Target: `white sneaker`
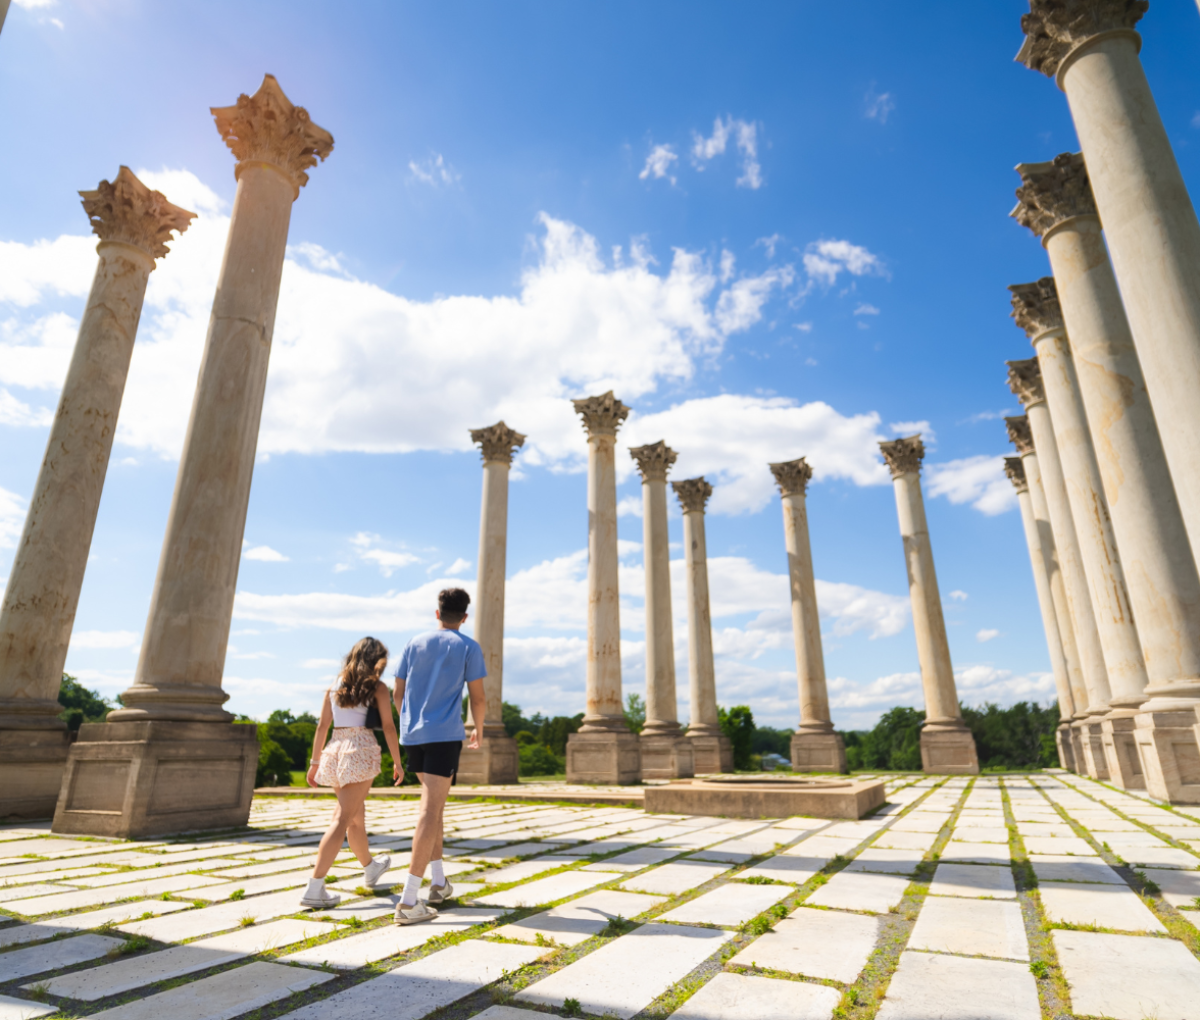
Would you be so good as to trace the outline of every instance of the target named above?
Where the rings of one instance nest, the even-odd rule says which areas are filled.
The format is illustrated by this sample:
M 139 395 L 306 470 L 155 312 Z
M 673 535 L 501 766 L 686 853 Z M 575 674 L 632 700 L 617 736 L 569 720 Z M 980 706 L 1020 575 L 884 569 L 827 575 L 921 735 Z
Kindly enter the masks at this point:
M 331 908 L 339 904 L 341 899 L 339 895 L 333 894 L 323 887 L 320 897 L 313 897 L 306 894 L 301 901 L 301 906 L 316 909 L 326 909 Z
M 431 920 L 439 914 L 437 910 L 418 900 L 416 904 L 411 907 L 398 903 L 395 909 L 394 922 L 399 925 L 413 924 Z
M 374 858 L 364 869 L 364 885 L 369 888 L 374 888 L 377 884 L 382 876 L 390 867 L 391 863 L 391 859 L 389 855 L 383 855 Z
M 432 906 L 436 906 L 453 897 L 453 887 L 448 878 L 442 886 L 431 886 L 428 892 L 427 899 L 428 904 Z

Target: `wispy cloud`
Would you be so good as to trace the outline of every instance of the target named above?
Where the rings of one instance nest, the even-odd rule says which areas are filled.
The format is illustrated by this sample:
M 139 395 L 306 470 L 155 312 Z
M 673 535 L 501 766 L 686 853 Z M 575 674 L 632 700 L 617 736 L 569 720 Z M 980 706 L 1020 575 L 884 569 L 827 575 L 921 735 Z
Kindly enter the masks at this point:
M 260 545 L 246 548 L 242 558 L 262 562 L 289 562 L 289 557 L 266 545 Z
M 989 516 L 996 516 L 1017 506 L 1015 491 L 1003 471 L 1003 456 L 976 455 L 939 464 L 931 464 L 926 467 L 926 486 L 930 496 L 945 496 L 954 504 L 969 503 L 972 507 Z
M 364 532 L 360 532 L 351 539 L 351 545 L 355 548 L 360 559 L 377 564 L 383 576 L 389 577 L 398 569 L 421 562 L 419 556 L 403 551 L 395 551 L 379 547 L 381 536 Z
M 996 629 L 985 629 L 979 630 L 976 634 L 976 638 L 978 642 L 985 643 L 999 636 L 1001 632 Z
M 955 601 L 968 601 L 969 595 L 965 591 L 959 590 L 954 590 L 949 593 L 949 598 Z
M 881 124 L 885 124 L 889 115 L 895 108 L 896 104 L 893 95 L 888 92 L 878 92 L 872 84 L 864 98 L 864 117 L 876 120 Z
M 673 147 L 668 144 L 661 144 L 653 147 L 640 174 L 638 179 L 667 179 L 671 185 L 676 185 L 676 178 L 671 173 L 672 166 L 679 158 Z
M 861 303 L 854 309 L 853 316 L 877 316 L 881 314 L 880 309 L 868 303 Z
M 712 135 L 706 137 L 698 132 L 693 131 L 692 160 L 697 169 L 702 171 L 708 161 L 724 153 L 731 138 L 742 157 L 742 173 L 736 181 L 737 186 L 758 190 L 763 184 L 761 166 L 758 160 L 757 124 L 728 116 L 723 119 L 719 117 L 714 120 Z
M 826 239 L 809 243 L 801 260 L 810 279 L 827 286 L 835 284 L 840 274 L 846 272 L 853 276 L 879 275 L 886 276 L 886 269 L 881 259 L 864 247 L 840 239 Z
M 448 186 L 458 183 L 461 179 L 461 174 L 439 153 L 432 153 L 428 158 L 422 161 L 411 160 L 408 164 L 412 179 L 420 183 L 436 187 Z

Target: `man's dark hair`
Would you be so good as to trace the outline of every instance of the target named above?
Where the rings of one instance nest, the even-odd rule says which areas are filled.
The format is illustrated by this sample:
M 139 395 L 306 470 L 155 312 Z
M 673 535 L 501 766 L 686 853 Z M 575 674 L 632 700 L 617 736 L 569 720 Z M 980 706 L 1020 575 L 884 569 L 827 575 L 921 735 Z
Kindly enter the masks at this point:
M 460 588 L 443 589 L 438 596 L 438 607 L 441 621 L 450 624 L 459 623 L 465 618 L 470 601 L 470 596 L 466 591 Z

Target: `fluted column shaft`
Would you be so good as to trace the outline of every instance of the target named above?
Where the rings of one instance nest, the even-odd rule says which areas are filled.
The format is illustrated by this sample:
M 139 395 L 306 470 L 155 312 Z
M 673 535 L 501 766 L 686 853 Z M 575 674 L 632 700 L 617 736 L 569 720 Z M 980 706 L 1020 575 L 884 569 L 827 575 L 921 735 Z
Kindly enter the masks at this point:
M 702 505 L 694 509 L 685 507 L 683 513 L 683 531 L 685 570 L 685 583 L 688 611 L 689 687 L 690 707 L 688 735 L 719 737 L 721 733 L 718 717 L 707 566 L 705 513 Z
M 502 709 L 503 701 L 503 659 L 508 493 L 510 462 L 493 459 L 484 462 L 475 615 L 475 638 L 483 650 L 487 674 L 484 682 L 486 701 L 484 733 L 495 729 L 503 733 Z
M 643 520 L 646 619 L 646 722 L 642 732 L 646 735 L 677 735 L 681 728 L 678 721 L 670 575 L 666 482 L 665 474 L 663 478 L 649 477 L 643 479 Z
M 586 708 L 582 731 L 624 729 L 620 641 L 616 478 L 615 473 L 615 433 L 592 432 L 588 440 L 588 636 L 586 675 Z

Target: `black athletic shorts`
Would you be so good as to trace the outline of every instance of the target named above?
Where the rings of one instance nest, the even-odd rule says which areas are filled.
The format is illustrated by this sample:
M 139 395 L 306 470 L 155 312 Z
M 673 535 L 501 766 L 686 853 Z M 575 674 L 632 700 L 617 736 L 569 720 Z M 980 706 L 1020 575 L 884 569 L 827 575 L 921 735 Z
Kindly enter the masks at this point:
M 407 759 L 407 771 L 452 778 L 452 786 L 455 783 L 463 741 L 459 740 L 435 742 L 413 745 L 405 745 L 404 749 Z

